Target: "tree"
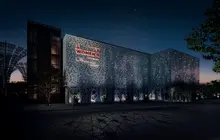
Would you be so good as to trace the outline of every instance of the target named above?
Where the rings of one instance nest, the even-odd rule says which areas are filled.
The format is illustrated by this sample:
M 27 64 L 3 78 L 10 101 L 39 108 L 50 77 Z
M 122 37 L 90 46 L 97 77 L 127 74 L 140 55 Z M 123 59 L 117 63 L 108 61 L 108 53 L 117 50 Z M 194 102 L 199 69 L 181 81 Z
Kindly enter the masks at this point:
M 133 101 L 134 91 L 135 87 L 134 89 L 134 84 L 132 83 L 128 85 L 127 90 L 127 99 L 129 100 L 126 100 L 130 103 L 134 102 Z
M 38 75 L 38 79 L 40 91 L 42 93 L 46 96 L 47 104 L 50 105 L 51 101 L 51 94 L 55 91 L 56 93 L 56 89 L 60 87 L 61 82 L 60 81 L 60 77 L 58 71 L 58 70 L 53 67 L 52 66 L 49 70 Z
M 213 89 L 212 85 L 208 83 L 207 85 L 206 83 L 203 87 L 203 89 L 204 93 L 203 93 L 206 99 L 207 98 L 212 98 L 213 96 Z
M 189 100 L 187 101 L 191 100 L 194 101 L 196 99 L 196 95 L 198 90 L 200 86 L 200 85 L 194 82 L 188 82 L 180 81 L 176 81 L 172 83 L 171 86 L 171 87 L 175 88 L 174 94 L 175 100 L 184 100 L 182 101 Z
M 181 81 L 177 81 L 173 83 L 172 82 L 172 87 L 175 88 L 174 95 L 174 99 L 177 100 L 182 100 L 182 96 L 183 96 L 185 91 L 184 90 L 184 85 L 185 83 Z
M 207 9 L 204 15 L 205 15 L 207 19 L 197 28 L 194 28 L 192 32 L 185 38 L 186 43 L 187 41 L 188 48 L 194 51 L 202 53 L 203 58 L 209 60 L 213 60 L 214 62 L 213 71 L 217 73 L 220 73 L 220 0 L 214 0 L 212 7 Z
M 213 89 L 212 93 L 216 94 L 220 92 L 220 81 L 214 80 L 210 82 L 212 83 L 212 88 Z

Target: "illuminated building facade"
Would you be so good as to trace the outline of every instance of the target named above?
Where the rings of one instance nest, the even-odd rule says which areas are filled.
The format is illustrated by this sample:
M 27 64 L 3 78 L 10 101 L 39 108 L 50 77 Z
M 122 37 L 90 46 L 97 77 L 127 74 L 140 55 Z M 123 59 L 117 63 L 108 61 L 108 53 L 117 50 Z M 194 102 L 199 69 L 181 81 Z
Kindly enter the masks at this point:
M 184 53 L 172 49 L 168 49 L 154 54 L 150 54 L 136 51 L 133 50 L 104 43 L 70 35 L 65 35 L 63 42 L 63 71 L 65 76 L 66 88 L 65 95 L 66 99 L 66 103 L 71 103 L 71 99 L 73 95 L 77 95 L 79 100 L 77 101 L 82 103 L 99 102 L 103 102 L 103 100 L 107 100 L 107 102 L 122 102 L 128 100 L 138 101 L 143 100 L 145 96 L 153 92 L 155 92 L 154 99 L 158 100 L 162 100 L 164 99 L 163 95 L 167 86 L 177 81 L 194 82 L 199 82 L 199 59 Z M 153 98 L 149 96 L 148 98 Z
M 50 71 L 52 67 L 57 70 L 57 74 L 61 77 L 57 80 L 61 80 L 62 74 L 62 50 L 61 41 L 62 43 L 61 36 L 61 29 L 38 23 L 32 21 L 28 21 L 27 26 L 27 77 L 28 91 L 29 97 L 44 102 L 46 101 L 46 97 L 45 93 L 42 92 L 39 87 L 42 83 L 44 76 L 41 76 L 45 73 L 50 73 Z M 53 85 L 54 89 L 53 90 L 53 94 L 51 97 L 51 101 L 54 102 L 62 102 L 63 97 L 60 91 L 61 89 L 60 84 L 56 84 L 58 85 Z
M 199 83 L 199 59 L 182 52 L 172 49 L 168 49 L 155 53 L 151 55 L 151 94 L 152 92 L 155 94 L 155 98 L 156 100 L 160 100 L 164 99 L 164 94 L 169 91 L 166 91 L 166 87 L 177 82 L 195 83 Z
M 70 98 L 73 94 L 77 94 L 79 97 L 79 102 L 85 103 L 96 102 L 102 102 L 103 100 L 107 100 L 107 102 L 122 102 L 128 100 L 143 100 L 144 96 L 148 92 L 150 77 L 150 68 L 149 70 L 150 62 L 149 60 L 150 56 L 149 54 L 136 51 L 96 41 L 89 40 L 87 39 L 69 35 L 65 35 L 63 42 L 63 72 L 65 73 L 66 83 L 66 103 L 71 102 Z
M 26 56 L 27 52 L 25 48 L 17 46 L 13 44 L 5 42 L 0 42 L 0 73 L 1 83 L 0 87 L 3 87 L 3 83 L 5 82 L 9 82 L 10 81 L 10 77 L 14 69 L 14 68 L 19 60 L 25 56 Z M 4 68 L 5 70 L 7 72 L 4 72 Z

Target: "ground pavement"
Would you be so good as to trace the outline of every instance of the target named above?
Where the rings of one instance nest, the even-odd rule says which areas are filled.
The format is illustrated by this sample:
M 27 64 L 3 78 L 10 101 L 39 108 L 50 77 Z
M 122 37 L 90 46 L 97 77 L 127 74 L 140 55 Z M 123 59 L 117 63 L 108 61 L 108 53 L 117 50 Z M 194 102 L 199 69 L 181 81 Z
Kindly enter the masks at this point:
M 7 130 L 11 132 L 10 135 L 7 135 L 8 138 L 13 137 L 24 139 L 36 140 L 53 139 L 53 140 L 78 139 L 82 140 L 85 139 L 101 139 L 142 139 L 172 139 L 176 140 L 183 139 L 209 139 L 211 140 L 220 138 L 220 108 L 219 104 L 207 103 L 209 104 L 201 104 L 179 105 L 174 107 L 160 108 L 158 107 L 153 109 L 143 108 L 140 109 L 134 108 L 122 110 L 112 110 L 113 106 L 108 108 L 100 107 L 102 111 L 97 111 L 91 112 L 85 111 L 92 109 L 87 106 L 84 106 L 84 111 L 73 110 L 39 111 L 32 112 L 28 111 L 24 111 L 23 113 L 10 114 L 9 121 L 3 126 L 11 126 Z

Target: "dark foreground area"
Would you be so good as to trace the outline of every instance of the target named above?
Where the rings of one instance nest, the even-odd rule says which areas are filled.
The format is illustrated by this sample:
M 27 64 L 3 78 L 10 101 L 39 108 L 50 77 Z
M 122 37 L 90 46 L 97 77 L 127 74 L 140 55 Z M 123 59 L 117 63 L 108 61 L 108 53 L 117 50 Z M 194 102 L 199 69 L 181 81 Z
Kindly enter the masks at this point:
M 180 105 L 172 107 L 149 109 L 145 108 L 137 110 L 131 109 L 127 109 L 124 111 L 109 111 L 106 109 L 99 112 L 97 111 L 93 113 L 91 112 L 71 110 L 59 111 L 35 111 L 37 112 L 23 111 L 17 105 L 17 112 L 5 112 L 1 121 L 1 126 L 3 131 L 1 139 L 12 139 L 43 140 L 47 140 L 51 139 L 54 140 L 81 139 L 79 140 L 88 139 L 107 139 L 111 140 L 124 139 L 172 139 L 176 140 L 183 139 L 198 139 L 211 140 L 220 139 L 220 104 L 210 104 L 200 104 Z M 87 106 L 83 106 L 85 111 Z

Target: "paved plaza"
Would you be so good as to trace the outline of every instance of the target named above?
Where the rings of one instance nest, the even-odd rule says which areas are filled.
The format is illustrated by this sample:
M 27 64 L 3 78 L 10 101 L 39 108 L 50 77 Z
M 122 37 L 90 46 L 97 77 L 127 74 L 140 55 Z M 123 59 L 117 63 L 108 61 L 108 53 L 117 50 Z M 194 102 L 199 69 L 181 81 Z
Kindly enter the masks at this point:
M 35 140 L 54 139 L 52 140 L 82 139 L 105 140 L 110 139 L 112 140 L 121 139 L 172 139 L 176 140 L 183 139 L 204 139 L 211 140 L 220 138 L 220 106 L 217 104 L 194 104 L 192 105 L 185 105 L 176 107 L 158 108 L 150 109 L 144 108 L 137 110 L 132 109 L 123 111 L 119 110 L 111 111 L 107 109 L 103 111 L 87 112 L 85 107 L 85 111 L 76 111 L 72 110 L 25 112 L 16 114 L 18 117 L 11 117 L 12 121 L 8 124 L 11 126 L 10 131 L 15 133 L 11 136 L 19 138 Z

